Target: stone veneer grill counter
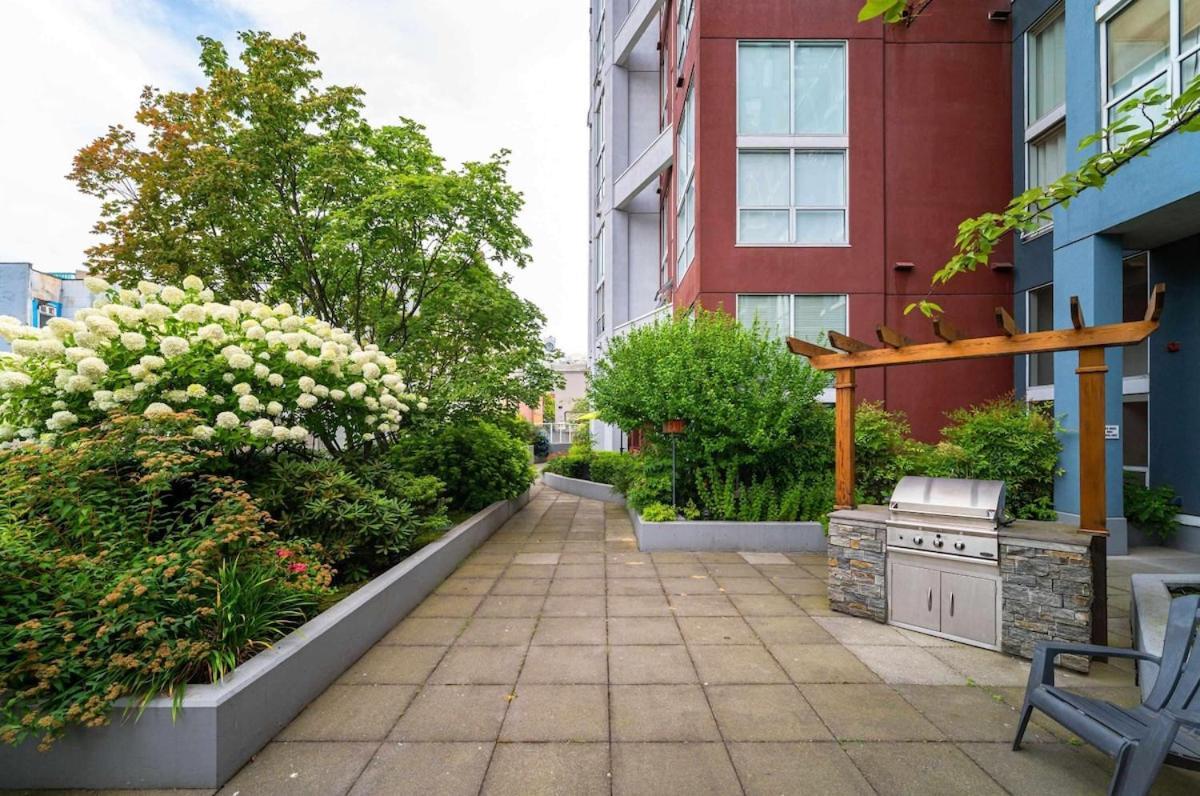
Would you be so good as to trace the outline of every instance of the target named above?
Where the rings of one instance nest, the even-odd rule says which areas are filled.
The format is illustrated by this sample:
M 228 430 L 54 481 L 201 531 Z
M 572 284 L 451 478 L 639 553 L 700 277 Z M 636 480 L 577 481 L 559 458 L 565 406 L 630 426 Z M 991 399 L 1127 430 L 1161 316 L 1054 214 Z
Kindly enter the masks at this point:
M 1002 589 L 1000 646 L 1004 652 L 1028 658 L 1039 639 L 1087 643 L 1090 638 L 1092 618 L 1092 584 L 1090 538 L 1067 524 L 1029 521 L 1018 521 L 999 529 L 999 571 Z M 887 545 L 887 507 L 863 506 L 856 509 L 831 512 L 828 543 L 829 557 L 828 596 L 833 610 L 882 622 L 888 622 Z M 1088 659 L 1068 655 L 1062 659 L 1062 666 L 1084 672 L 1088 671 Z

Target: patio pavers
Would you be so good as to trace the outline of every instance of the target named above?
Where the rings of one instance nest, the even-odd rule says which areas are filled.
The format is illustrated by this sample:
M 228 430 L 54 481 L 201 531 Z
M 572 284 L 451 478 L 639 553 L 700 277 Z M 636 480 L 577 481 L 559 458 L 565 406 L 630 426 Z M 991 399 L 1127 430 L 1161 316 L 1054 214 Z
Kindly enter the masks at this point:
M 1103 791 L 1112 767 L 1103 757 L 1072 745 L 1069 733 L 1036 715 L 1023 752 L 1009 750 L 1029 663 L 1008 656 L 833 613 L 824 595 L 824 557 L 818 554 L 639 552 L 624 510 L 540 488 L 530 502 L 236 775 L 222 792 L 247 794 L 342 793 L 584 794 L 973 793 L 1083 793 Z M 1089 678 L 1063 672 L 1062 683 L 1121 703 L 1138 699 L 1131 671 L 1115 664 L 1098 664 Z M 1174 770 L 1163 774 L 1155 793 L 1197 793 L 1200 777 Z

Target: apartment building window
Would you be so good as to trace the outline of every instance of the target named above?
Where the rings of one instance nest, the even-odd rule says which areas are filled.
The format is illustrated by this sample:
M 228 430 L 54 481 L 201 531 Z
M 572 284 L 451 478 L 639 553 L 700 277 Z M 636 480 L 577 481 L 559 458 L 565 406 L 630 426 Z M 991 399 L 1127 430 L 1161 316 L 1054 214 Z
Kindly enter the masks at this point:
M 686 55 L 694 13 L 694 0 L 677 0 L 676 19 L 676 42 L 677 58 L 676 67 L 677 71 L 681 69 Z
M 690 265 L 695 253 L 695 147 L 694 86 L 689 89 L 681 115 L 677 137 L 675 174 L 676 178 L 676 285 L 680 281 Z
M 605 44 L 604 29 L 606 18 L 606 3 L 602 0 L 599 4 L 598 15 L 595 32 L 594 48 L 595 58 L 595 71 L 597 74 L 603 69 L 605 54 Z
M 1053 398 L 1054 373 L 1054 355 L 1050 353 L 1030 354 L 1027 359 L 1026 395 L 1028 399 L 1034 401 L 1049 400 Z M 1048 331 L 1054 328 L 1053 300 L 1054 294 L 1053 283 L 1026 291 L 1026 331 L 1031 332 Z
M 604 332 L 606 327 L 605 318 L 606 255 L 604 245 L 604 232 L 603 227 L 594 242 L 595 273 L 594 302 L 595 332 L 597 336 Z
M 606 132 L 604 122 L 604 96 L 602 93 L 594 111 L 592 122 L 592 137 L 593 167 L 594 171 L 593 182 L 595 189 L 595 203 L 597 212 L 601 211 L 606 185 L 604 163 L 606 148 Z
M 1025 139 L 1026 145 L 1026 188 L 1049 185 L 1066 172 L 1065 77 L 1065 18 L 1061 6 L 1052 11 L 1025 35 L 1026 81 Z M 1042 230 L 1050 226 L 1051 220 L 1048 216 L 1043 219 Z
M 772 336 L 781 339 L 791 336 L 814 343 L 820 344 L 826 341 L 828 331 L 846 332 L 848 327 L 847 306 L 847 296 L 843 294 L 738 294 L 737 299 L 737 315 L 739 322 L 749 326 L 757 324 Z
M 1106 122 L 1110 123 L 1123 114 L 1119 109 L 1126 101 L 1137 98 L 1154 89 L 1176 95 L 1195 78 L 1200 61 L 1200 0 L 1106 0 L 1097 6 L 1097 19 L 1101 22 L 1103 59 L 1102 63 Z M 1140 113 L 1128 114 L 1130 123 L 1143 128 L 1147 123 Z M 1119 146 L 1128 135 L 1128 131 L 1110 136 L 1110 145 Z M 1148 111 L 1154 121 L 1161 119 L 1162 105 Z
M 844 245 L 848 239 L 846 43 L 842 42 L 781 41 L 743 41 L 738 44 L 737 88 L 738 94 L 737 210 L 738 243 L 752 245 Z

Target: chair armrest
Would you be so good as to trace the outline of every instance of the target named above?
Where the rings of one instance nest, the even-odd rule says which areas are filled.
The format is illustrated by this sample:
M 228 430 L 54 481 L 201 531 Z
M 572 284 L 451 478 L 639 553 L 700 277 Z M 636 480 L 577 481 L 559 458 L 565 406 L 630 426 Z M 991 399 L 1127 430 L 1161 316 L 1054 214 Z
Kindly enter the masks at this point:
M 1193 728 L 1200 728 L 1200 710 L 1196 709 L 1178 710 L 1168 708 L 1164 708 L 1163 712 L 1175 719 L 1180 723 Z
M 1125 648 L 1121 648 L 1075 643 L 1042 641 L 1037 643 L 1031 666 L 1028 689 L 1040 684 L 1054 686 L 1054 676 L 1053 661 L 1062 654 L 1074 654 L 1089 657 L 1111 657 L 1147 660 L 1156 663 L 1160 662 L 1160 657 L 1147 652 Z

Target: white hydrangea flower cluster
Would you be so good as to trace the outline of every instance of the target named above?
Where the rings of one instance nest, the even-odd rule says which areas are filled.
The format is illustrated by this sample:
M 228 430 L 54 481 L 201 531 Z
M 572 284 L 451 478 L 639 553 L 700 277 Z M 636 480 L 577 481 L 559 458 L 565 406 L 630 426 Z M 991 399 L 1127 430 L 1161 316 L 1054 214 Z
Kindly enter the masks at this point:
M 74 319 L 54 318 L 44 328 L 31 328 L 8 316 L 0 316 L 0 336 L 11 343 L 12 355 L 0 354 L 0 443 L 38 438 L 51 442 L 57 433 L 97 421 L 114 410 L 141 415 L 152 421 L 170 418 L 186 410 L 199 417 L 192 433 L 199 440 L 214 440 L 230 446 L 304 443 L 312 438 L 355 443 L 383 439 L 400 428 L 409 412 L 426 410 L 425 402 L 410 392 L 393 359 L 371 344 L 363 345 L 349 333 L 316 318 L 299 314 L 289 304 L 269 305 L 252 301 L 217 302 L 199 278 L 190 275 L 178 286 L 139 282 L 134 290 L 123 289 L 91 276 L 84 284 L 96 297 L 93 307 L 81 310 Z

